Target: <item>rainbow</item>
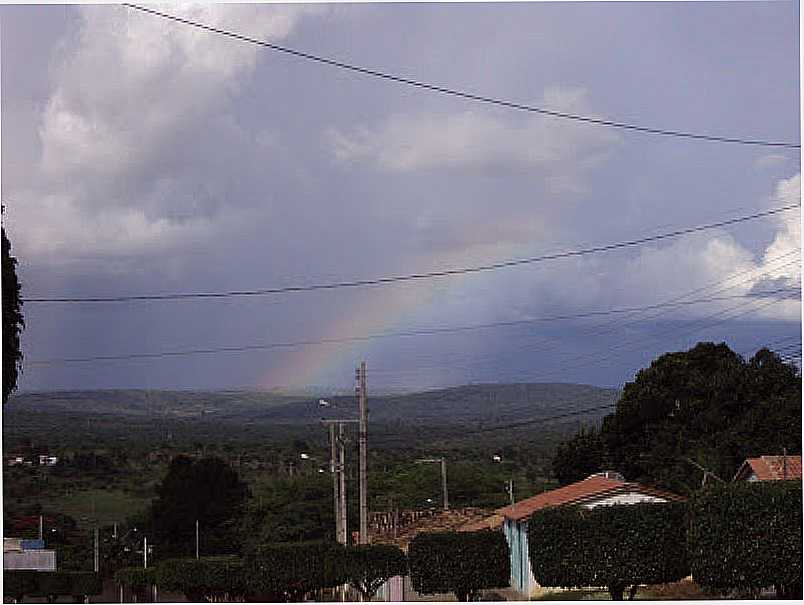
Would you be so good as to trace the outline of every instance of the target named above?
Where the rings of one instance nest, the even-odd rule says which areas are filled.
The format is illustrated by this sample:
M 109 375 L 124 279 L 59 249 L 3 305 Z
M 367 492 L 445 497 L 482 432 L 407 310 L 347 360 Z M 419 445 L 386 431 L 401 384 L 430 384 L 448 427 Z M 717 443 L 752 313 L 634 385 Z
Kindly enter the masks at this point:
M 338 339 L 353 336 L 408 328 L 417 324 L 416 320 L 432 311 L 438 297 L 430 280 L 383 287 L 369 287 L 361 291 L 358 303 L 352 306 L 348 314 L 331 323 L 321 339 Z M 282 352 L 281 361 L 262 375 L 258 382 L 259 388 L 302 388 L 311 385 L 345 385 L 352 379 L 351 372 L 345 369 L 363 360 L 367 361 L 371 376 L 371 352 L 381 345 L 381 341 L 357 341 L 352 343 L 335 343 L 301 347 Z M 454 251 L 437 255 L 422 263 L 421 258 L 418 265 L 414 260 L 410 264 L 424 271 L 431 271 L 464 264 L 474 264 Z M 469 279 L 483 279 L 482 274 L 472 276 L 455 276 L 436 280 L 440 290 L 445 289 L 453 293 Z M 510 245 L 494 245 L 492 252 L 487 248 L 474 252 L 477 258 L 505 258 L 513 253 L 515 247 Z

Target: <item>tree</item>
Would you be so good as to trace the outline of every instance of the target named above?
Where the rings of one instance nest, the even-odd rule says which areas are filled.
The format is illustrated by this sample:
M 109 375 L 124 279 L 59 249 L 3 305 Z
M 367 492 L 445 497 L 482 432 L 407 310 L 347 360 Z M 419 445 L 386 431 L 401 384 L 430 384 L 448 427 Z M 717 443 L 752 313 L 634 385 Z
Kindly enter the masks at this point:
M 206 557 L 198 559 L 170 559 L 159 563 L 155 568 L 154 581 L 162 590 L 182 593 L 192 602 L 230 601 L 243 599 L 248 591 L 248 576 L 242 559 L 230 556 L 228 557 Z
M 391 577 L 406 575 L 407 571 L 407 560 L 404 553 L 397 546 L 387 545 L 361 545 L 347 548 L 344 554 L 344 564 L 346 576 L 351 585 L 360 592 L 364 601 L 370 601 L 382 585 Z
M 531 517 L 528 526 L 528 545 L 532 570 L 536 580 L 540 585 L 573 588 L 592 586 L 607 586 L 613 600 L 622 600 L 624 591 L 631 585 L 630 598 L 634 597 L 638 585 L 670 582 L 682 579 L 690 572 L 684 538 L 686 507 L 683 503 L 641 503 L 628 505 L 599 506 L 590 510 L 582 507 L 553 507 L 541 510 Z
M 477 532 L 447 532 L 418 534 L 410 543 L 408 554 L 411 577 L 414 589 L 421 593 L 427 594 L 453 592 L 460 601 L 477 600 L 480 589 L 508 587 L 510 582 L 510 565 L 508 545 L 504 535 L 498 531 L 485 530 Z
M 16 389 L 19 375 L 21 371 L 23 355 L 20 343 L 20 335 L 25 326 L 22 310 L 23 303 L 20 294 L 21 289 L 16 270 L 17 259 L 11 255 L 11 246 L 4 229 L 0 229 L 2 244 L 2 330 L 3 334 L 2 353 L 3 381 L 2 388 L 2 399 L 4 404 L 12 392 Z
M 802 593 L 802 483 L 797 480 L 755 483 L 741 482 L 715 486 L 696 495 L 691 502 L 691 518 L 688 536 L 692 572 L 695 579 L 701 586 L 723 592 L 733 589 L 754 591 L 775 585 L 778 598 L 801 600 Z
M 574 437 L 558 446 L 553 461 L 553 472 L 561 485 L 566 485 L 584 479 L 594 473 L 602 470 L 606 456 L 605 445 L 597 429 L 594 427 L 587 429 L 582 428 Z
M 801 452 L 801 378 L 797 369 L 766 349 L 760 350 L 747 362 L 723 344 L 700 343 L 688 351 L 664 354 L 636 374 L 635 381 L 626 384 L 613 414 L 604 417 L 600 432 L 581 432 L 558 449 L 553 468 L 563 481 L 582 478 L 584 471 L 603 463 L 621 472 L 630 480 L 661 486 L 679 493 L 690 494 L 700 487 L 703 477 L 700 465 L 722 477 L 731 477 L 745 458 L 764 454 Z
M 195 554 L 195 521 L 199 521 L 201 550 L 205 554 L 229 554 L 238 552 L 240 548 L 238 528 L 249 491 L 247 485 L 241 481 L 237 473 L 219 458 L 206 458 L 195 461 L 184 456 L 179 456 L 173 460 L 163 481 L 157 488 L 157 497 L 152 503 L 150 511 L 150 522 L 160 556 L 171 557 Z
M 246 563 L 250 580 L 250 594 L 258 596 L 260 601 L 290 602 L 301 602 L 305 595 L 311 592 L 343 584 L 346 580 L 342 546 L 336 543 L 322 542 L 303 542 L 292 544 L 269 544 L 260 546 L 247 554 Z

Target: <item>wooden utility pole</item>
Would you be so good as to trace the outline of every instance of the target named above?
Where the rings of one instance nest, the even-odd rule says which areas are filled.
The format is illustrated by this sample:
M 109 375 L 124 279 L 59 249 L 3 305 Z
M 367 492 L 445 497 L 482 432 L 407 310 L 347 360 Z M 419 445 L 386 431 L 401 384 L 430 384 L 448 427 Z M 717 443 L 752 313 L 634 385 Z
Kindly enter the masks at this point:
M 445 511 L 449 510 L 448 496 L 447 483 L 447 479 L 446 460 L 443 456 L 441 459 L 442 489 L 443 491 L 443 508 Z
M 366 379 L 366 362 L 362 361 L 357 371 L 357 384 L 359 411 L 359 528 L 359 544 L 368 544 L 367 501 L 367 433 L 368 413 Z
M 443 510 L 449 510 L 447 483 L 446 459 L 443 457 L 439 458 L 433 458 L 416 460 L 416 464 L 425 463 L 440 463 L 441 471 L 443 506 Z
M 93 548 L 94 556 L 93 558 L 94 562 L 94 572 L 97 573 L 99 572 L 99 529 L 96 527 L 94 530 L 94 550 Z
M 336 541 L 340 541 L 341 534 L 340 521 L 339 486 L 339 477 L 336 460 L 337 452 L 336 427 L 334 423 L 330 423 L 328 428 L 329 430 L 330 452 L 330 471 L 332 475 L 333 487 L 334 512 L 335 526 L 335 537 Z
M 340 521 L 340 531 L 339 542 L 344 545 L 348 545 L 347 520 L 347 504 L 346 481 L 345 456 L 345 449 L 344 428 L 343 423 L 338 423 L 339 464 L 338 466 L 339 472 Z

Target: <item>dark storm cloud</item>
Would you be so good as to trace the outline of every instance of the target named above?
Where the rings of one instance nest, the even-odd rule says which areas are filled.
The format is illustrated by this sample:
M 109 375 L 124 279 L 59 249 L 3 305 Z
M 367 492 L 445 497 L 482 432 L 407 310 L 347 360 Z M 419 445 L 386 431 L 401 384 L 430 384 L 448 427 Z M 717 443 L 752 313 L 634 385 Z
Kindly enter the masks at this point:
M 285 57 L 112 7 L 3 7 L 3 172 L 7 219 L 27 295 L 135 293 L 230 290 L 367 277 L 471 264 L 623 239 L 756 211 L 801 197 L 797 153 L 647 137 L 475 105 Z M 791 3 L 679 4 L 514 4 L 250 6 L 232 5 L 172 8 L 197 20 L 384 70 L 508 99 L 661 127 L 778 140 L 798 139 L 797 16 Z M 624 253 L 409 287 L 218 302 L 72 307 L 27 306 L 26 357 L 36 359 L 327 338 L 429 325 L 456 325 L 657 302 L 732 276 L 800 283 L 798 265 L 774 260 L 800 246 L 798 215 Z M 590 351 L 589 321 L 523 330 L 404 341 L 391 339 L 347 347 L 345 356 L 320 355 L 320 375 L 304 366 L 309 353 L 272 352 L 26 369 L 23 388 L 118 386 L 183 387 L 266 386 L 264 376 L 290 386 L 309 380 L 349 383 L 353 359 L 366 354 L 375 365 L 411 373 L 386 374 L 388 383 L 408 380 L 411 386 L 494 378 L 503 365 L 513 378 L 538 378 L 537 367 L 566 368 L 564 379 L 615 384 L 637 369 L 645 351 L 686 344 L 664 339 L 604 365 L 571 370 L 560 362 Z M 746 344 L 799 321 L 798 303 L 790 300 L 723 325 L 707 336 Z M 696 319 L 729 307 L 722 304 L 675 313 L 677 321 Z M 623 330 L 593 339 L 601 349 L 633 334 Z M 748 280 L 730 293 L 752 293 L 757 286 Z

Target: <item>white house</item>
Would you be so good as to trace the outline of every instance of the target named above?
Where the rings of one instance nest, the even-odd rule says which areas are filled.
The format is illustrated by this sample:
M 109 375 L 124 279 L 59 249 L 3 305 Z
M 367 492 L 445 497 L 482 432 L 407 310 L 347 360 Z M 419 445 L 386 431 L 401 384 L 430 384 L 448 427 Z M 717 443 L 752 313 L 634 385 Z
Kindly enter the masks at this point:
M 595 474 L 583 480 L 551 491 L 545 492 L 495 511 L 502 517 L 502 527 L 509 545 L 511 568 L 511 587 L 527 598 L 541 592 L 541 588 L 533 578 L 528 550 L 528 520 L 536 511 L 553 506 L 578 505 L 590 508 L 603 505 L 624 504 L 632 504 L 644 502 L 663 502 L 684 500 L 680 496 L 636 483 L 628 482 L 618 473 L 609 471 Z

